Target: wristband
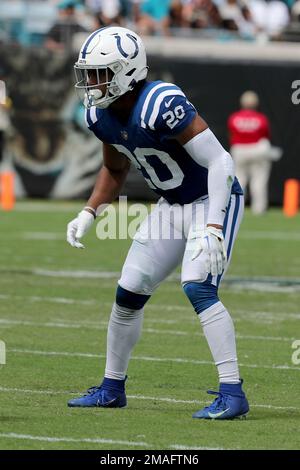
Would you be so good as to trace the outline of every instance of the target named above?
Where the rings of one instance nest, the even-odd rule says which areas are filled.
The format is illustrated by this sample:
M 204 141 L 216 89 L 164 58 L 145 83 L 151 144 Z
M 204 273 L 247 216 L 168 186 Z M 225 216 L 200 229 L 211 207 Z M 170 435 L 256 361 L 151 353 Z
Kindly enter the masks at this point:
M 95 209 L 89 206 L 85 206 L 83 210 L 85 210 L 91 213 L 94 217 L 95 220 L 97 216 L 96 211 Z

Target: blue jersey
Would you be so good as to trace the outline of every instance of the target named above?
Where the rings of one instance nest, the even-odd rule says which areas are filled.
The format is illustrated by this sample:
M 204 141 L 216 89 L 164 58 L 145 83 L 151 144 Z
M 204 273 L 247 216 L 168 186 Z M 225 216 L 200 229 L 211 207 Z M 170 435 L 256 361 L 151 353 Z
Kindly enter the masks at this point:
M 150 187 L 158 194 L 163 197 L 171 204 L 187 204 L 208 193 L 207 182 L 208 170 L 197 163 L 174 138 L 189 125 L 197 114 L 195 107 L 189 102 L 180 88 L 173 84 L 160 81 L 146 82 L 139 95 L 128 120 L 126 124 L 120 122 L 110 109 L 101 109 L 93 107 L 86 111 L 86 121 L 88 126 L 102 142 L 113 145 L 116 149 L 127 157 L 143 175 Z M 236 178 L 231 189 L 233 193 L 242 194 L 241 188 Z

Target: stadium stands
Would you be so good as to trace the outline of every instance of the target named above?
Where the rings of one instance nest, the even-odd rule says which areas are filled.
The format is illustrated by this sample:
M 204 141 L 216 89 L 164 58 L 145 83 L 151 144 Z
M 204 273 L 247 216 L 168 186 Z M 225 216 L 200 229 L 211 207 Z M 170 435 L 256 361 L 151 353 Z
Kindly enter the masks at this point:
M 271 40 L 300 41 L 300 0 L 141 0 L 65 0 L 61 1 L 49 0 L 0 0 L 0 41 L 7 40 L 17 41 L 23 44 L 42 44 L 45 37 L 59 16 L 59 10 L 75 7 L 77 20 L 84 29 L 92 30 L 105 25 L 116 23 L 149 35 L 183 36 L 199 38 L 232 39 L 236 38 L 253 41 L 264 42 Z

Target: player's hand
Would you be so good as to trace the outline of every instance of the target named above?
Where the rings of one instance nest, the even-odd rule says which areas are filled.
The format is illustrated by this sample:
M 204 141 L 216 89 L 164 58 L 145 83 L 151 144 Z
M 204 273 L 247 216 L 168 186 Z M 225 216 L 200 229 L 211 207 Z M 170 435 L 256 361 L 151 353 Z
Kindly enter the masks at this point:
M 84 245 L 79 241 L 83 236 L 89 229 L 93 223 L 95 218 L 94 215 L 86 210 L 82 210 L 75 219 L 70 222 L 67 227 L 67 240 L 70 245 L 77 248 L 84 248 Z
M 225 246 L 223 233 L 222 230 L 212 226 L 207 226 L 203 231 L 200 236 L 198 240 L 197 244 L 192 256 L 192 260 L 196 259 L 202 252 L 205 256 L 205 268 L 207 273 L 211 273 L 213 277 L 214 276 L 222 274 L 226 264 L 227 260 L 227 255 Z

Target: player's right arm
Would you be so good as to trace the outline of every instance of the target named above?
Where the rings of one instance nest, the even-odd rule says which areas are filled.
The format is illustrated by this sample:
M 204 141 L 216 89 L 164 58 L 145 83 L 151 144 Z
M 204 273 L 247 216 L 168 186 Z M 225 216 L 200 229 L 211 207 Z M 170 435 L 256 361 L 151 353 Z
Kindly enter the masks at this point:
M 68 224 L 67 233 L 67 240 L 73 247 L 80 248 L 84 248 L 84 245 L 78 240 L 88 231 L 97 215 L 100 213 L 100 207 L 106 204 L 110 204 L 119 194 L 126 177 L 129 170 L 130 164 L 129 160 L 123 155 L 118 152 L 113 146 L 103 143 L 103 165 L 98 174 L 94 188 L 90 197 L 84 209 L 79 213 L 77 217 Z
M 87 202 L 87 206 L 91 207 L 96 212 L 100 205 L 110 203 L 118 196 L 126 177 L 130 166 L 129 160 L 124 155 L 120 153 L 112 146 L 103 142 L 103 165 L 98 175 L 92 194 Z

